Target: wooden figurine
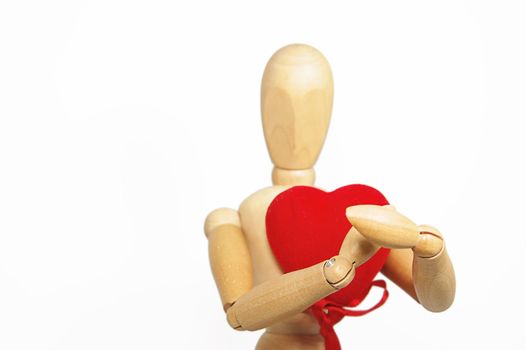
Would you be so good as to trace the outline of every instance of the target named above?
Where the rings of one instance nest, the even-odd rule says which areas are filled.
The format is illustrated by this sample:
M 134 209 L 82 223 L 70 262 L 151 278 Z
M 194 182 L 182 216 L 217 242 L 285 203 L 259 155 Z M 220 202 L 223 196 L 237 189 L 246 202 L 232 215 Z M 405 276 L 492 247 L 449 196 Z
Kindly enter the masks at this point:
M 325 57 L 313 47 L 297 44 L 281 48 L 272 56 L 265 69 L 261 89 L 261 112 L 266 143 L 273 163 L 272 186 L 257 191 L 242 202 L 238 210 L 223 208 L 211 212 L 205 220 L 205 233 L 209 242 L 209 256 L 212 271 L 229 325 L 236 330 L 265 330 L 255 349 L 340 349 L 333 325 L 346 315 L 359 316 L 375 309 L 385 302 L 388 295 L 383 281 L 372 281 L 379 271 L 404 290 L 425 308 L 434 312 L 444 311 L 452 304 L 455 293 L 455 276 L 442 236 L 436 228 L 416 224 L 395 210 L 378 190 L 364 185 L 350 185 L 328 193 L 314 187 L 315 173 L 313 168 L 325 139 L 331 115 L 333 95 L 333 83 L 331 70 Z M 383 298 L 370 310 L 355 309 L 373 286 L 384 288 Z

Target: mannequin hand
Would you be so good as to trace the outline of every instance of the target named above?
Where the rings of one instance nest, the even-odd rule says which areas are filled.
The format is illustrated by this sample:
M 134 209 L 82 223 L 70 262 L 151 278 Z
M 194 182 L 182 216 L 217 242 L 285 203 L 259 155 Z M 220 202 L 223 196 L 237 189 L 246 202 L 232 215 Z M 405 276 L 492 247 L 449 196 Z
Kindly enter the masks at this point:
M 389 206 L 365 205 L 358 205 L 347 208 L 346 215 L 353 226 L 365 237 L 370 241 L 383 247 L 395 249 L 412 248 L 415 254 L 420 257 L 432 257 L 439 253 L 443 248 L 443 239 L 439 232 L 434 228 L 426 225 L 418 226 L 409 219 L 396 211 L 393 207 Z

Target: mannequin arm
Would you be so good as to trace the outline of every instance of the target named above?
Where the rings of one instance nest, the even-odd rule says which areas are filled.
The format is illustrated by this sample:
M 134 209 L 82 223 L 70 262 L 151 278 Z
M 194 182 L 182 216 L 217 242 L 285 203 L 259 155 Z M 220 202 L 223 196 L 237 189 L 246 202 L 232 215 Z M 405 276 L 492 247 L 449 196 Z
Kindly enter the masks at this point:
M 304 311 L 317 301 L 348 285 L 354 277 L 356 268 L 371 257 L 380 247 L 369 242 L 355 229 L 351 229 L 344 240 L 338 255 L 330 259 L 307 268 L 291 272 L 260 284 L 244 295 L 227 310 L 227 317 L 230 325 L 236 329 L 255 330 L 260 329 Z
M 252 263 L 247 244 L 243 233 L 241 229 L 239 215 L 235 210 L 227 208 L 222 208 L 214 211 L 209 214 L 205 221 L 205 233 L 208 239 L 209 251 L 209 259 L 213 276 L 220 295 L 224 310 L 231 306 L 240 296 L 244 294 L 252 288 Z
M 452 304 L 455 294 L 455 276 L 452 264 L 446 250 L 442 236 L 437 230 L 429 226 L 418 226 L 408 219 L 391 208 L 369 205 L 349 207 L 346 214 L 354 227 L 369 240 L 382 246 L 393 249 L 383 269 L 384 274 L 417 300 L 429 311 L 438 312 L 446 310 Z
M 409 248 L 407 249 L 392 249 L 389 254 L 385 264 L 382 269 L 382 273 L 418 302 L 419 302 L 414 286 L 412 272 L 412 266 L 414 255 L 412 250 Z
M 420 229 L 422 238 L 417 246 L 413 249 L 414 254 L 413 265 L 413 281 L 418 299 L 427 310 L 435 312 L 440 312 L 445 310 L 450 307 L 453 302 L 455 296 L 456 282 L 453 266 L 448 254 L 442 237 L 437 230 L 429 226 L 420 225 Z
M 355 274 L 355 270 L 350 262 L 344 258 L 336 257 L 330 260 L 322 262 L 307 268 L 291 272 L 260 284 L 239 298 L 227 311 L 227 318 L 230 325 L 237 330 L 257 330 L 266 327 L 304 311 L 317 301 L 350 283 Z
M 232 245 L 241 230 L 236 224 L 234 211 L 230 209 L 221 209 L 210 214 L 205 224 L 205 231 L 210 241 L 210 255 L 212 268 L 227 316 L 228 323 L 236 330 L 254 330 L 261 329 L 292 316 L 305 310 L 317 301 L 328 295 L 333 293 L 349 284 L 355 276 L 355 268 L 371 256 L 379 248 L 368 242 L 355 229 L 351 229 L 344 240 L 339 255 L 331 259 L 314 265 L 310 267 L 285 274 L 252 288 L 245 277 L 244 282 L 240 284 L 240 277 L 235 274 L 241 271 L 234 271 L 238 262 L 250 267 L 250 259 L 239 259 L 240 254 L 234 249 L 246 247 L 246 244 L 241 244 L 236 248 Z M 233 286 L 228 285 L 233 282 Z

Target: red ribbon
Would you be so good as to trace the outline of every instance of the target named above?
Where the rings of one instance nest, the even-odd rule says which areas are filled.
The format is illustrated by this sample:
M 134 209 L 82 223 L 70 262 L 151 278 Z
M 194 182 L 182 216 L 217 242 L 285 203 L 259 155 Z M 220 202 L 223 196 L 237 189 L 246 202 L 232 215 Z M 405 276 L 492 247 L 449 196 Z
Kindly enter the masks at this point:
M 333 326 L 344 316 L 362 316 L 382 306 L 386 301 L 389 294 L 386 287 L 386 282 L 382 280 L 376 280 L 371 283 L 371 287 L 374 286 L 379 287 L 383 289 L 383 295 L 379 302 L 375 305 L 368 309 L 362 310 L 349 309 L 342 305 L 336 304 L 323 299 L 311 306 L 311 311 L 317 320 L 320 326 L 320 334 L 324 337 L 326 350 L 341 350 L 341 346 Z

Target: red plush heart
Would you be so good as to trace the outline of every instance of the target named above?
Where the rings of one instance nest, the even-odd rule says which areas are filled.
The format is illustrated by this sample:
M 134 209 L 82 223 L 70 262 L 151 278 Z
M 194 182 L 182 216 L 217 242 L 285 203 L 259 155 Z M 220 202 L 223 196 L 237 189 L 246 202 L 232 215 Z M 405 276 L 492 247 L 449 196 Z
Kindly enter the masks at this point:
M 269 206 L 266 216 L 266 227 L 268 240 L 273 252 L 284 272 L 289 272 L 311 266 L 337 255 L 345 236 L 352 226 L 346 216 L 346 207 L 363 204 L 385 205 L 389 203 L 382 194 L 374 188 L 363 185 L 349 185 L 329 193 L 313 187 L 301 186 L 293 187 L 279 194 Z M 346 306 L 356 306 L 364 299 L 371 287 L 371 283 L 384 264 L 389 253 L 388 249 L 382 248 L 364 264 L 357 268 L 356 274 L 352 282 L 345 288 L 325 298 L 327 301 Z

